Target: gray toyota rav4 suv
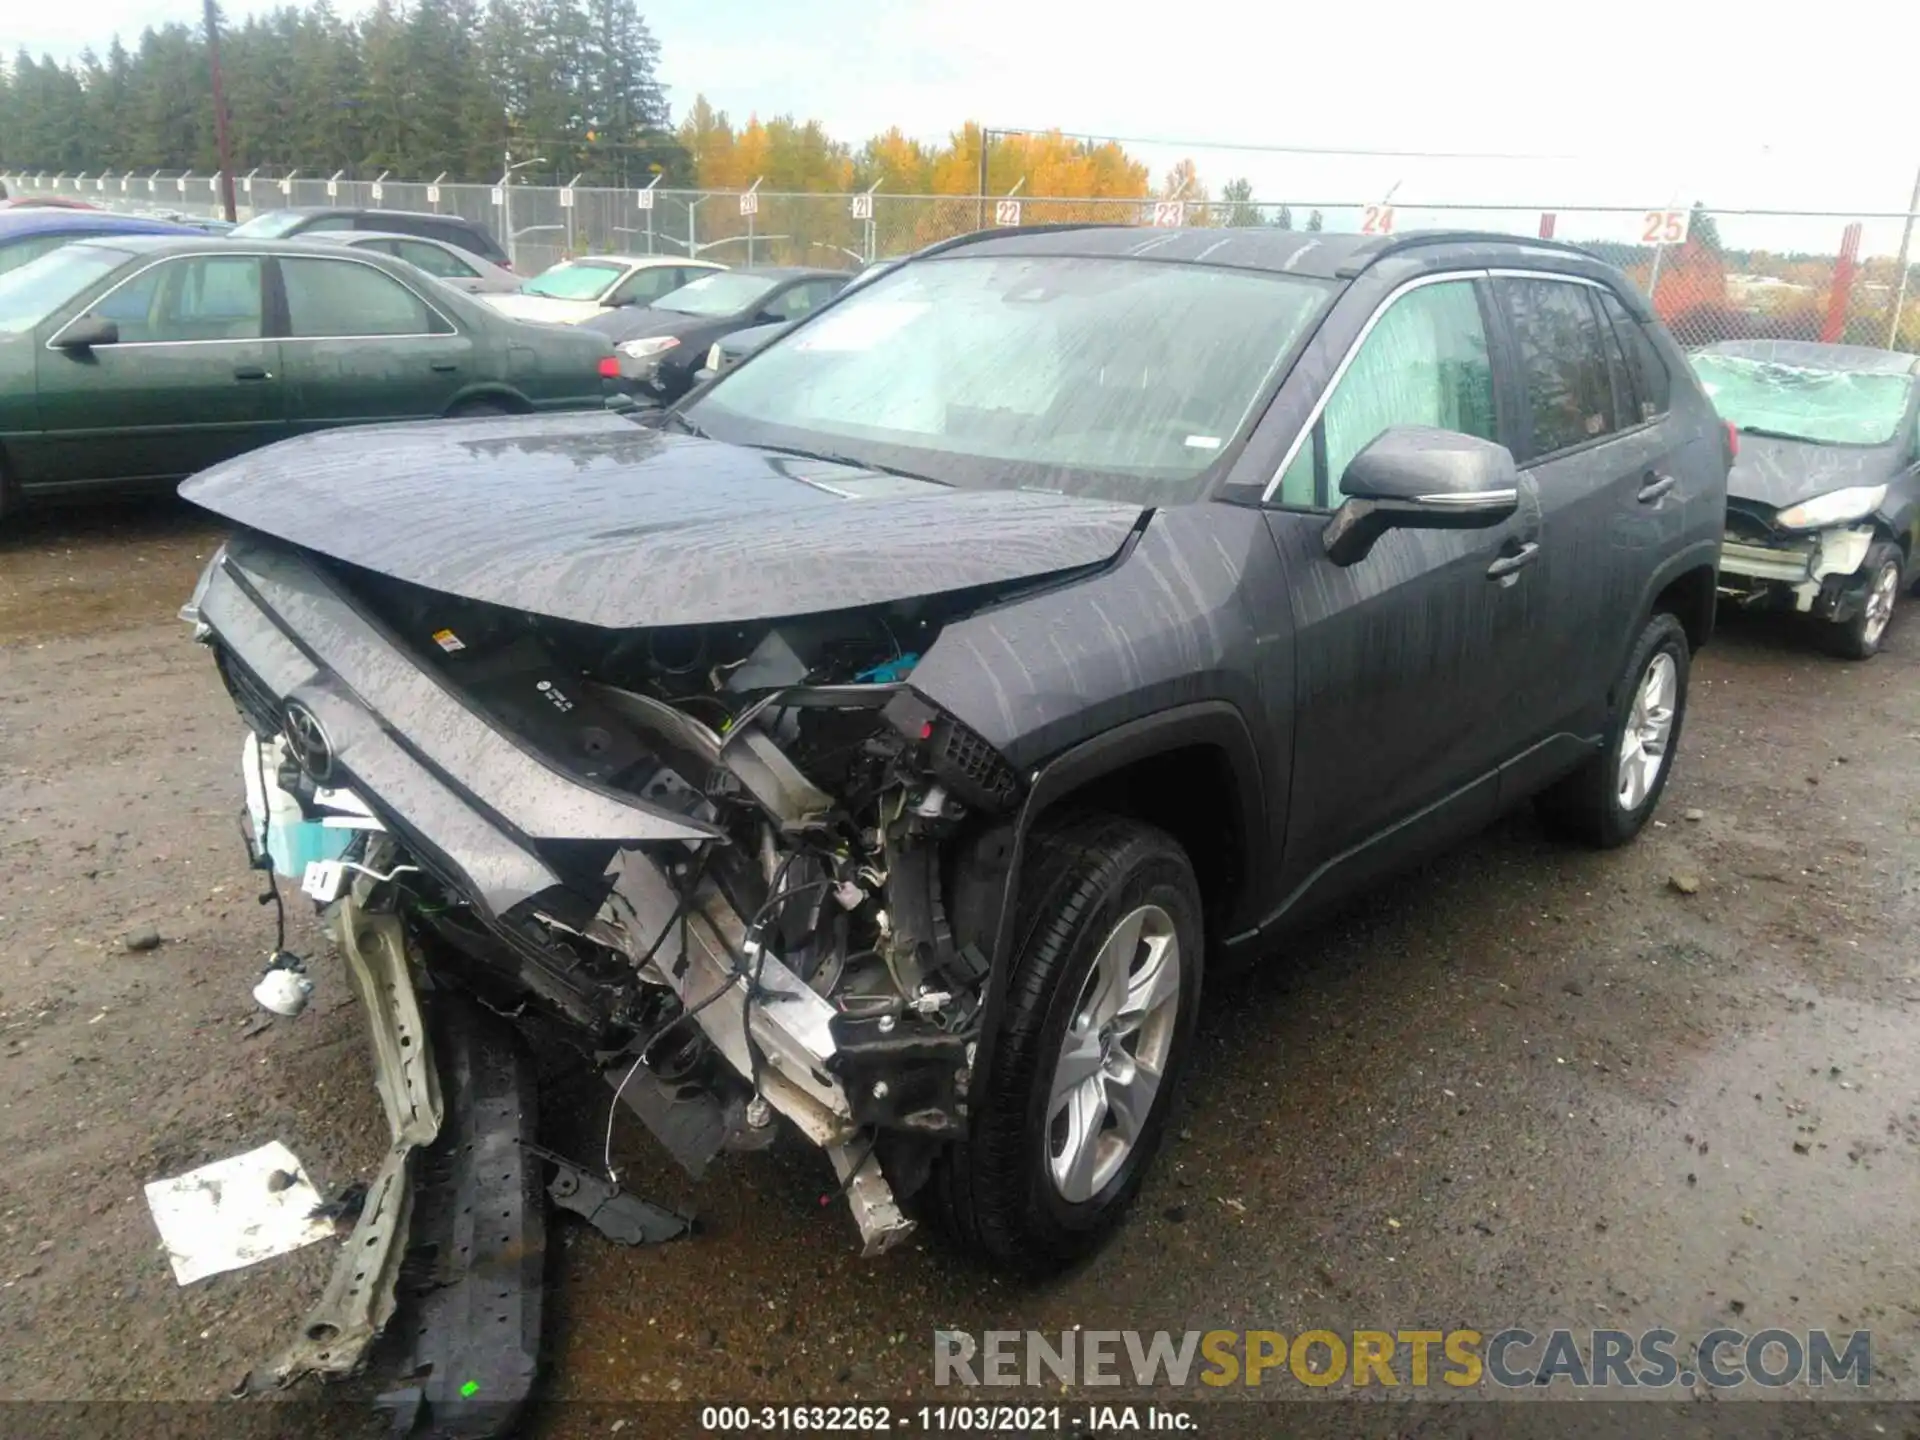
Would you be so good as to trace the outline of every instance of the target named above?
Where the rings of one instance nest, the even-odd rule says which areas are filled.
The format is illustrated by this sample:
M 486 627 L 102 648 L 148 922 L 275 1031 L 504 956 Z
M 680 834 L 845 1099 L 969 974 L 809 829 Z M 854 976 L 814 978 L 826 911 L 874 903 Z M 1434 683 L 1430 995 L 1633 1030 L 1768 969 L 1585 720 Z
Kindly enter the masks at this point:
M 831 1155 L 870 1249 L 926 1218 L 995 1263 L 1044 1268 L 1085 1252 L 1121 1216 L 1162 1136 L 1208 967 L 1272 954 L 1284 929 L 1530 799 L 1557 832 L 1603 847 L 1631 840 L 1658 803 L 1683 728 L 1690 661 L 1712 627 L 1730 442 L 1682 356 L 1621 273 L 1566 245 L 1468 233 L 1369 238 L 1261 230 L 1067 228 L 982 233 L 932 248 L 836 300 L 666 414 L 508 417 L 325 433 L 264 449 L 197 476 L 182 492 L 235 527 L 187 609 L 240 707 L 264 853 L 326 907 L 349 952 L 387 944 L 386 989 L 477 992 L 546 1045 L 568 1034 L 691 1168 L 788 1124 Z M 381 1041 L 424 1084 L 423 1034 Z

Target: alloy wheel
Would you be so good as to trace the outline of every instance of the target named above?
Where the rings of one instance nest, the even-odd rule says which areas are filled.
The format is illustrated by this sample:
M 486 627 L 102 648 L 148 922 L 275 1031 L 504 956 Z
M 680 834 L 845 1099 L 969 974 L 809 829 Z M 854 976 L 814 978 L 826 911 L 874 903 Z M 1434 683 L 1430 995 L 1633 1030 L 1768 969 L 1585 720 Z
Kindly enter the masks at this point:
M 1622 811 L 1636 811 L 1652 791 L 1666 761 L 1673 729 L 1677 691 L 1677 668 L 1672 656 L 1662 651 L 1652 656 L 1636 690 L 1621 741 L 1617 772 L 1617 799 Z
M 1865 603 L 1862 639 L 1868 649 L 1878 644 L 1891 620 L 1899 583 L 1899 567 L 1890 561 L 1875 575 Z
M 1178 1017 L 1181 976 L 1180 945 L 1172 916 L 1151 903 L 1130 911 L 1113 926 L 1082 986 L 1055 1065 L 1047 1106 L 1047 1169 L 1056 1190 L 1069 1203 L 1086 1203 L 1099 1193 L 1121 1169 L 1144 1129 L 1170 1058 Z

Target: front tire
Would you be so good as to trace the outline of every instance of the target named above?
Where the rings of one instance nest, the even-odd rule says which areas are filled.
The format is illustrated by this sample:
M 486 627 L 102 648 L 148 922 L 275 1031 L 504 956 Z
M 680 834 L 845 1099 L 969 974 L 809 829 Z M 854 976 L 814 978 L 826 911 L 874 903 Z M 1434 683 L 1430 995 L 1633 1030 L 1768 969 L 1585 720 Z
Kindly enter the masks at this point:
M 1860 613 L 1849 621 L 1828 626 L 1826 636 L 1828 646 L 1834 654 L 1846 659 L 1866 660 L 1878 653 L 1890 625 L 1904 567 L 1904 560 L 1899 547 L 1885 540 L 1871 545 L 1862 568 L 1867 578 L 1867 592 Z
M 1537 797 L 1536 809 L 1550 830 L 1596 848 L 1614 848 L 1634 838 L 1649 820 L 1667 781 L 1684 720 L 1690 665 L 1690 645 L 1684 629 L 1675 616 L 1660 612 L 1649 619 L 1634 646 L 1614 693 L 1613 710 L 1601 749 L 1582 766 Z
M 1125 1215 L 1159 1144 L 1192 1038 L 1203 968 L 1202 910 L 1192 867 L 1177 841 L 1149 825 L 1118 817 L 1088 816 L 1035 832 L 1023 870 L 1012 972 L 990 1066 L 973 1075 L 971 1136 L 939 1158 L 928 1190 L 934 1219 L 956 1242 L 983 1259 L 1035 1273 L 1058 1269 L 1095 1249 Z

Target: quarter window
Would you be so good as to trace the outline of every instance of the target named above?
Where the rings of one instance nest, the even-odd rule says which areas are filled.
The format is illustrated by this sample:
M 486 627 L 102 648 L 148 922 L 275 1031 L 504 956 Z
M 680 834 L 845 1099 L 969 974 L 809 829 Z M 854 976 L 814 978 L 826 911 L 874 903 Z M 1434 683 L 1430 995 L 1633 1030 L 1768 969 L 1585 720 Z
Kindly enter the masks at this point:
M 1600 438 L 1619 429 L 1607 359 L 1610 337 L 1604 337 L 1586 286 L 1550 279 L 1505 280 L 1502 287 L 1515 335 L 1524 382 L 1530 443 L 1528 457 L 1535 459 Z
M 1670 405 L 1670 375 L 1663 358 L 1643 325 L 1632 317 L 1613 294 L 1599 291 L 1601 306 L 1623 348 L 1629 373 L 1634 387 L 1636 412 L 1642 421 L 1650 421 L 1667 412 Z
M 262 337 L 261 263 L 257 257 L 204 255 L 166 261 L 154 266 L 108 296 L 93 312 L 118 324 L 121 343 L 164 343 L 258 339 Z
M 323 259 L 280 259 L 291 336 L 303 338 L 416 335 L 447 332 L 447 325 L 416 294 L 382 271 L 369 264 Z
M 1345 497 L 1338 481 L 1353 458 L 1386 430 L 1398 426 L 1430 426 L 1491 440 L 1497 438 L 1493 378 L 1486 333 L 1474 282 L 1462 279 L 1421 286 L 1395 300 L 1372 328 L 1330 397 L 1315 427 L 1281 480 L 1280 503 L 1304 507 L 1336 505 Z

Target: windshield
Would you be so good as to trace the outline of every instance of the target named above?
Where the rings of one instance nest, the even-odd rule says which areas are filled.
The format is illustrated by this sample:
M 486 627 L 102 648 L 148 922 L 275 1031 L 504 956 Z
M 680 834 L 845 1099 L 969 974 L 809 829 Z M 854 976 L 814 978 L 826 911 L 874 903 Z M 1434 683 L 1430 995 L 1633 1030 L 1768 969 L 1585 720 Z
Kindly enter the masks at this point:
M 750 308 L 779 285 L 779 279 L 732 272 L 716 272 L 692 281 L 654 301 L 654 308 L 707 317 L 729 316 Z
M 626 271 L 626 267 L 614 262 L 571 261 L 558 264 L 522 285 L 522 292 L 529 295 L 569 300 L 598 300 Z
M 1821 369 L 1725 354 L 1700 353 L 1692 357 L 1693 368 L 1722 418 L 1741 429 L 1822 444 L 1873 446 L 1892 440 L 1912 392 L 1911 376 Z
M 843 296 L 832 308 L 722 378 L 685 412 L 688 421 L 720 439 L 830 453 L 959 485 L 1054 490 L 1142 503 L 1173 503 L 1200 495 L 1208 472 L 1268 390 L 1291 346 L 1331 293 L 1331 285 L 1303 277 L 1124 259 L 964 256 L 913 262 Z
M 128 252 L 97 245 L 67 245 L 0 275 L 0 333 L 23 333 L 30 330 L 100 279 L 114 271 L 130 258 Z
M 254 239 L 271 239 L 282 238 L 293 232 L 307 217 L 300 212 L 292 210 L 281 210 L 262 213 L 228 231 L 232 237 Z

